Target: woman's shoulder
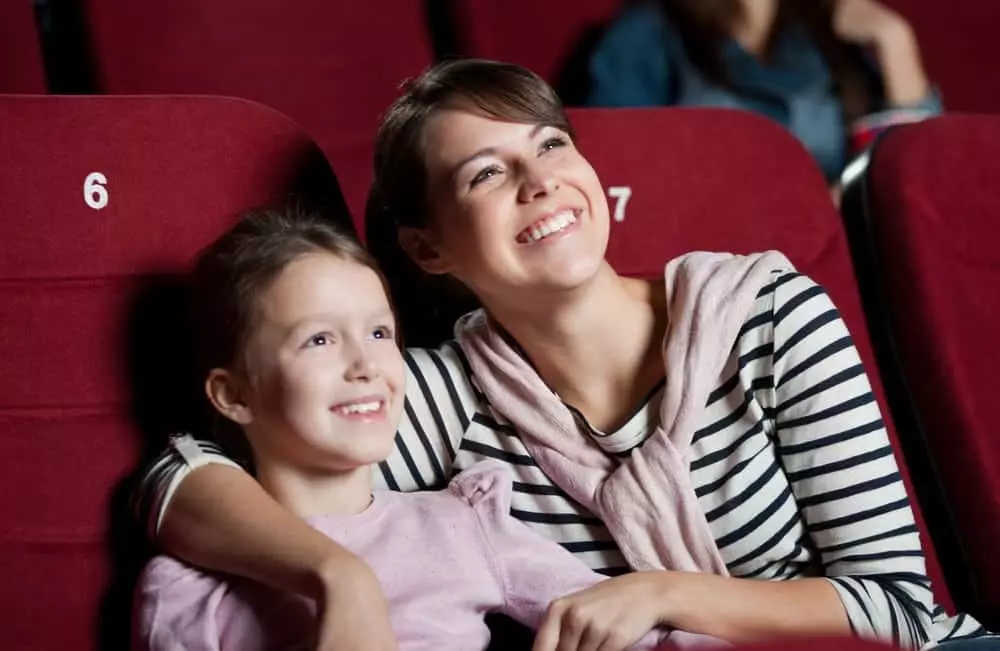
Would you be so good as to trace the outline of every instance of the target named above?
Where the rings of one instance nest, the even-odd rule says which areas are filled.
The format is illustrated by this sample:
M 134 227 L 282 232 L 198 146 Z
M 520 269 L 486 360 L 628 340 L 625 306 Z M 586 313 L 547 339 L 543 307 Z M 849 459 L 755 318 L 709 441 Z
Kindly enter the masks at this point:
M 456 340 L 448 340 L 436 348 L 406 348 L 404 355 L 408 373 L 412 375 L 417 382 L 422 383 L 432 379 L 443 381 L 454 386 L 469 386 L 472 373 L 466 357 Z

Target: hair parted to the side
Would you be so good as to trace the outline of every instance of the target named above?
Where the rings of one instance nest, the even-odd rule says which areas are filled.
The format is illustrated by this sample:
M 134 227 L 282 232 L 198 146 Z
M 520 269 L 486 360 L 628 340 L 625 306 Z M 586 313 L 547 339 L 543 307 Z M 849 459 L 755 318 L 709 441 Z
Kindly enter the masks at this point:
M 427 177 L 424 165 L 424 129 L 429 118 L 440 108 L 464 107 L 502 121 L 553 126 L 573 134 L 561 101 L 551 86 L 533 72 L 515 64 L 479 59 L 455 59 L 438 63 L 425 70 L 420 76 L 405 83 L 403 95 L 393 103 L 385 114 L 376 138 L 374 161 L 374 180 L 369 208 L 389 212 L 396 223 L 407 226 L 423 227 L 427 219 Z
M 202 380 L 215 367 L 239 373 L 245 372 L 245 348 L 256 324 L 258 300 L 288 265 L 304 255 L 323 253 L 370 268 L 379 276 L 388 293 L 388 287 L 374 259 L 353 236 L 319 213 L 309 212 L 293 205 L 276 208 L 257 208 L 245 212 L 236 224 L 201 252 L 193 276 L 192 320 L 197 343 L 199 364 Z M 239 428 L 220 419 L 213 433 L 218 441 L 240 461 L 249 464 L 248 449 Z
M 366 208 L 366 237 L 369 247 L 390 278 L 394 296 L 407 337 L 421 345 L 436 344 L 461 313 L 476 305 L 473 299 L 442 282 L 429 282 L 398 245 L 399 226 L 422 228 L 431 220 L 425 159 L 424 131 L 428 121 L 437 111 L 447 108 L 463 108 L 503 121 L 556 127 L 575 137 L 561 101 L 553 88 L 536 74 L 518 65 L 481 59 L 455 59 L 437 63 L 403 85 L 403 93 L 386 111 L 376 137 L 374 160 L 374 179 Z

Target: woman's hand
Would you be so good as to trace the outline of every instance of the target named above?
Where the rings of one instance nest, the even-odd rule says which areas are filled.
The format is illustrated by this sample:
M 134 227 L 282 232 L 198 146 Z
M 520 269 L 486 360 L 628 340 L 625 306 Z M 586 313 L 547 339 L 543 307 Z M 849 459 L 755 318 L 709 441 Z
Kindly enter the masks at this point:
M 875 0 L 837 0 L 833 16 L 833 28 L 838 37 L 850 43 L 872 48 L 877 58 L 884 82 L 886 100 L 891 107 L 903 107 L 916 105 L 926 100 L 931 92 L 931 87 L 922 65 L 918 43 L 912 27 L 899 13 Z
M 619 651 L 629 648 L 663 621 L 664 601 L 662 580 L 669 572 L 637 572 L 598 583 L 592 587 L 553 601 L 538 629 L 533 651 Z
M 878 46 L 884 43 L 893 42 L 905 37 L 912 38 L 913 32 L 908 22 L 897 12 L 876 0 L 837 0 L 833 15 L 833 26 L 835 34 L 845 41 L 864 46 Z
M 331 568 L 328 579 L 324 579 L 325 588 L 323 601 L 320 605 L 318 638 L 316 647 L 317 651 L 395 651 L 397 647 L 388 614 L 388 607 L 380 585 L 373 572 L 361 561 L 349 568 L 341 561 Z

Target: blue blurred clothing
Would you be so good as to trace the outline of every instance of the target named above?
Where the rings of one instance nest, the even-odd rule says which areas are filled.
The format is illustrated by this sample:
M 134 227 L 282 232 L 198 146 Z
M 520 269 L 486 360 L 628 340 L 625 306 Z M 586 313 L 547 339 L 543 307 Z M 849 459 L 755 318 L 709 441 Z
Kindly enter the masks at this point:
M 837 180 L 847 161 L 849 140 L 839 97 L 835 92 L 833 79 L 821 52 L 803 28 L 791 27 L 780 33 L 767 65 L 732 39 L 725 44 L 721 58 L 732 87 L 726 87 L 706 78 L 687 57 L 679 33 L 655 4 L 641 4 L 625 11 L 607 30 L 590 60 L 591 87 L 587 105 L 608 107 L 673 105 L 719 107 L 749 110 L 776 120 L 790 130 L 816 159 L 829 181 Z M 927 98 L 916 106 L 898 108 L 917 109 L 934 115 L 943 111 L 937 93 L 932 91 Z

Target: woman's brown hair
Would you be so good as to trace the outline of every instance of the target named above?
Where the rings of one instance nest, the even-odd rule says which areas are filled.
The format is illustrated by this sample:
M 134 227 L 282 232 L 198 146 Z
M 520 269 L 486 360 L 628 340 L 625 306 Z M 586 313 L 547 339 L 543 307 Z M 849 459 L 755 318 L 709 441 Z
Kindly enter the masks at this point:
M 843 109 L 845 123 L 849 124 L 872 110 L 871 81 L 860 50 L 838 38 L 833 29 L 833 13 L 836 0 L 779 0 L 779 10 L 764 55 L 768 56 L 777 36 L 787 27 L 794 24 L 801 25 L 820 51 L 829 69 Z M 728 77 L 722 58 L 723 45 L 730 39 L 732 27 L 742 18 L 742 6 L 739 0 L 661 0 L 660 5 L 670 21 L 677 27 L 687 55 L 698 70 L 709 79 L 722 85 L 732 87 L 735 81 Z
M 451 282 L 441 282 L 425 276 L 400 248 L 398 241 L 398 227 L 426 227 L 429 217 L 428 179 L 425 166 L 424 131 L 428 121 L 439 109 L 461 107 L 504 121 L 556 127 L 574 136 L 562 104 L 554 90 L 535 73 L 514 64 L 478 59 L 456 59 L 435 64 L 418 77 L 405 84 L 403 93 L 386 112 L 376 137 L 374 161 L 374 179 L 366 210 L 366 237 L 369 247 L 389 276 L 403 329 L 409 341 L 422 345 L 435 345 L 448 335 L 456 317 L 476 306 L 475 299 Z

